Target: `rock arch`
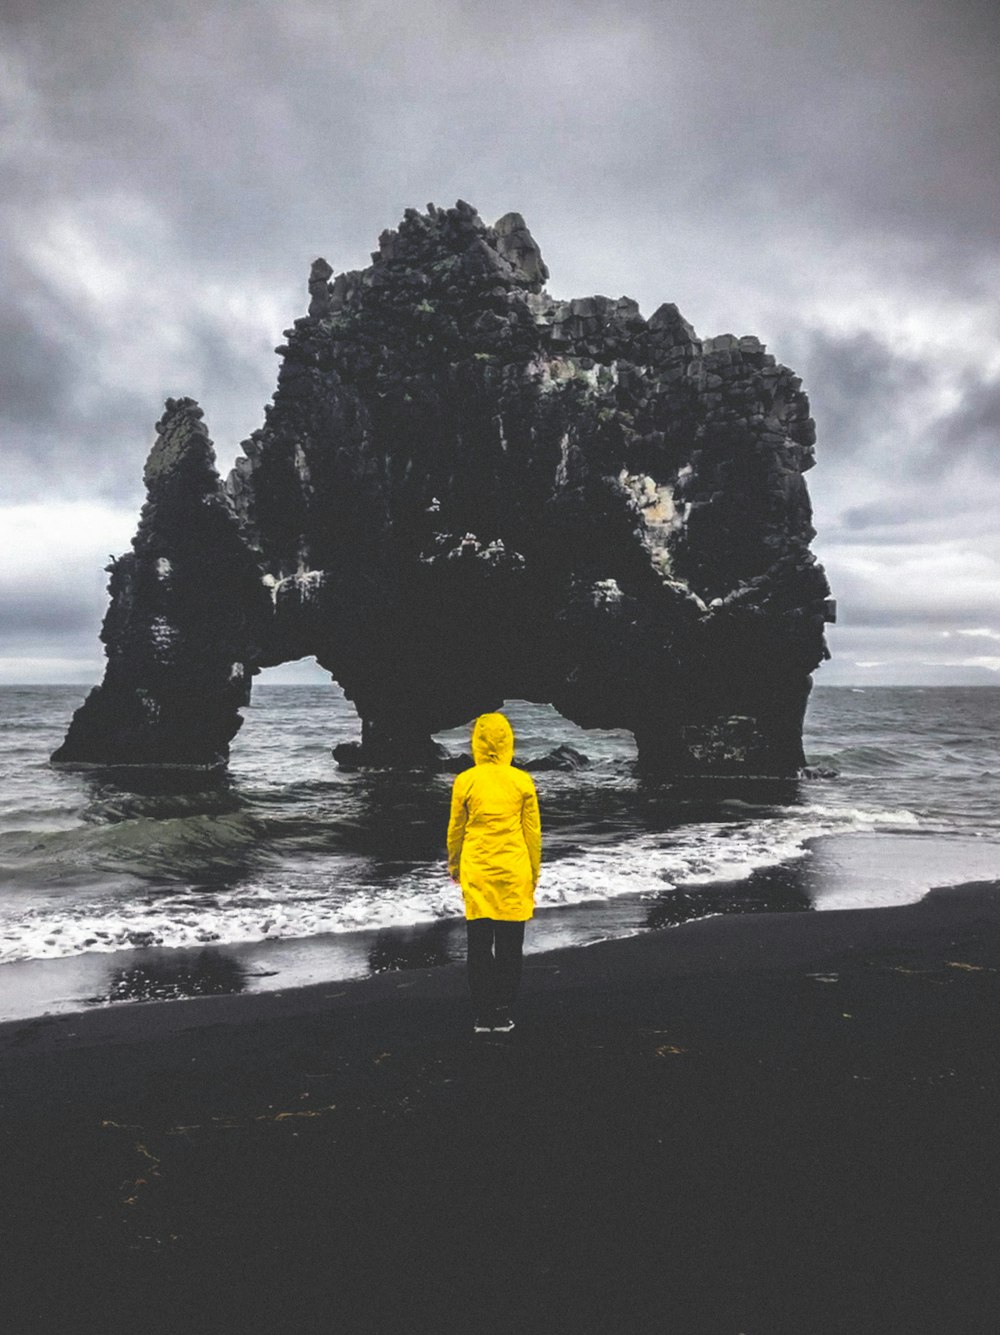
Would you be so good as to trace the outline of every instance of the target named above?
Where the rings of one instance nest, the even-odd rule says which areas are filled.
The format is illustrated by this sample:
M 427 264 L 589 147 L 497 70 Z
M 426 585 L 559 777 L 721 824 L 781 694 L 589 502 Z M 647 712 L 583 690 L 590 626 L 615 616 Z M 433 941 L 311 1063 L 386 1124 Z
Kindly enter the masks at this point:
M 800 381 L 750 336 L 701 340 L 672 304 L 645 320 L 629 298 L 556 301 L 542 287 L 549 273 L 522 218 L 511 213 L 491 228 L 462 201 L 453 209 L 408 210 L 397 231 L 383 233 L 369 269 L 336 276 L 323 260 L 311 268 L 309 313 L 287 331 L 275 398 L 226 481 L 220 479 L 201 411 L 191 399 L 169 400 L 145 472 L 148 495 L 131 551 L 110 566 L 111 605 L 101 633 L 109 655 L 105 679 L 77 712 L 55 761 L 96 764 L 224 764 L 256 670 L 310 654 L 341 684 L 363 721 L 358 764 L 436 764 L 432 735 L 512 698 L 546 702 L 583 727 L 624 728 L 635 734 L 641 764 L 668 773 L 792 774 L 802 765 L 801 726 L 813 670 L 826 655 L 823 626 L 833 615 L 826 578 L 808 547 L 814 534 L 804 473 L 813 463 L 814 428 Z

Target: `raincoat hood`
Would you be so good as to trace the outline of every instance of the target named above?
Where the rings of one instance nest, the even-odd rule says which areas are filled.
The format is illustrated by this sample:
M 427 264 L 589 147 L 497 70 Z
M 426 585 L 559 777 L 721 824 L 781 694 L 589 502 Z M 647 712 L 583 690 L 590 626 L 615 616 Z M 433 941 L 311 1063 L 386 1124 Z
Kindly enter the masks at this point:
M 480 716 L 476 721 L 472 735 L 472 753 L 475 764 L 493 763 L 503 765 L 511 765 L 514 748 L 514 736 L 510 725 L 506 717 L 499 713 L 489 713 Z

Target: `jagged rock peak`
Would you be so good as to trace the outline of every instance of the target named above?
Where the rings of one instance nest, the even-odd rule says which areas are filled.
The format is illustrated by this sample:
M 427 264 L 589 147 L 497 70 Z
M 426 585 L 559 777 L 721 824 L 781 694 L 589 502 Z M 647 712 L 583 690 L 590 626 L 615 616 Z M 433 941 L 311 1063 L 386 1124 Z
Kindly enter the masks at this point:
M 529 285 L 542 285 L 549 277 L 549 271 L 542 258 L 540 249 L 519 213 L 511 212 L 504 215 L 494 224 L 493 229 L 497 236 L 498 249 L 516 271 L 522 274 Z
M 147 459 L 144 470 L 144 483 L 151 491 L 170 477 L 183 477 L 186 486 L 199 474 L 208 482 L 217 478 L 214 447 L 203 420 L 203 411 L 195 400 L 186 397 L 179 399 L 167 398 L 163 417 L 156 424 L 157 438 Z
M 313 261 L 309 281 L 311 319 L 321 319 L 355 303 L 362 291 L 412 279 L 414 271 L 419 272 L 418 285 L 453 291 L 456 282 L 467 288 L 470 282 L 498 283 L 505 287 L 516 286 L 538 294 L 550 275 L 539 248 L 520 213 L 507 213 L 491 227 L 485 223 L 473 206 L 460 199 L 452 209 L 443 209 L 429 203 L 425 213 L 409 207 L 397 228 L 383 230 L 369 269 L 346 271 L 330 282 L 334 270 L 322 256 Z
M 651 330 L 662 331 L 669 336 L 667 341 L 674 344 L 698 343 L 699 339 L 692 325 L 684 319 L 674 303 L 664 303 L 653 313 L 648 322 Z

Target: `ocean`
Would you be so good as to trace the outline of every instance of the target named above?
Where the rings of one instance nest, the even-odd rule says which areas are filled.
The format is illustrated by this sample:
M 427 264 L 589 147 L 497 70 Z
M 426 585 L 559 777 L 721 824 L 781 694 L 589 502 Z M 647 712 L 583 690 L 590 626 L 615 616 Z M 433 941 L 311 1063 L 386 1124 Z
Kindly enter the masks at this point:
M 0 687 L 0 1018 L 8 1019 L 111 1004 L 284 987 L 446 962 L 464 954 L 461 901 L 443 860 L 452 775 L 338 770 L 331 747 L 360 735 L 358 718 L 338 687 L 262 685 L 256 688 L 226 774 L 71 771 L 47 763 L 85 691 L 77 686 Z M 543 873 L 526 947 L 530 952 L 673 927 L 715 914 L 867 908 L 915 902 L 934 887 L 1000 878 L 1000 688 L 835 688 L 818 686 L 810 701 L 804 742 L 810 766 L 837 776 L 787 781 L 651 782 L 636 774 L 634 745 L 628 733 L 580 730 L 547 707 L 511 700 L 505 707 L 516 737 L 516 764 L 568 743 L 588 757 L 580 770 L 535 773 L 543 821 Z M 469 748 L 469 729 L 460 728 L 437 737 L 456 753 Z

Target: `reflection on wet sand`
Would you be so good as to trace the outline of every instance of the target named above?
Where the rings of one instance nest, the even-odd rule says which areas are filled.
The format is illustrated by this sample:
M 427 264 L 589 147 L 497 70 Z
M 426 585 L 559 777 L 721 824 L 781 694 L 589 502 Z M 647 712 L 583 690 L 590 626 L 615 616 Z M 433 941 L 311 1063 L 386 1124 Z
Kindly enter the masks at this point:
M 661 891 L 651 903 L 646 918 L 646 926 L 651 929 L 660 929 L 695 919 L 722 914 L 743 914 L 805 911 L 815 907 L 807 887 L 811 882 L 808 870 L 796 861 L 787 865 L 757 870 L 744 880 L 714 885 L 681 885 Z
M 239 993 L 245 991 L 248 972 L 239 959 L 218 949 L 206 949 L 193 953 L 184 952 L 183 958 L 148 960 L 113 970 L 99 993 L 86 999 L 92 1005 L 113 1002 L 168 1000 L 199 996 Z
M 464 922 L 460 920 L 440 920 L 425 926 L 385 929 L 377 933 L 368 953 L 369 967 L 373 973 L 428 967 L 446 964 L 464 957 L 465 939 Z

